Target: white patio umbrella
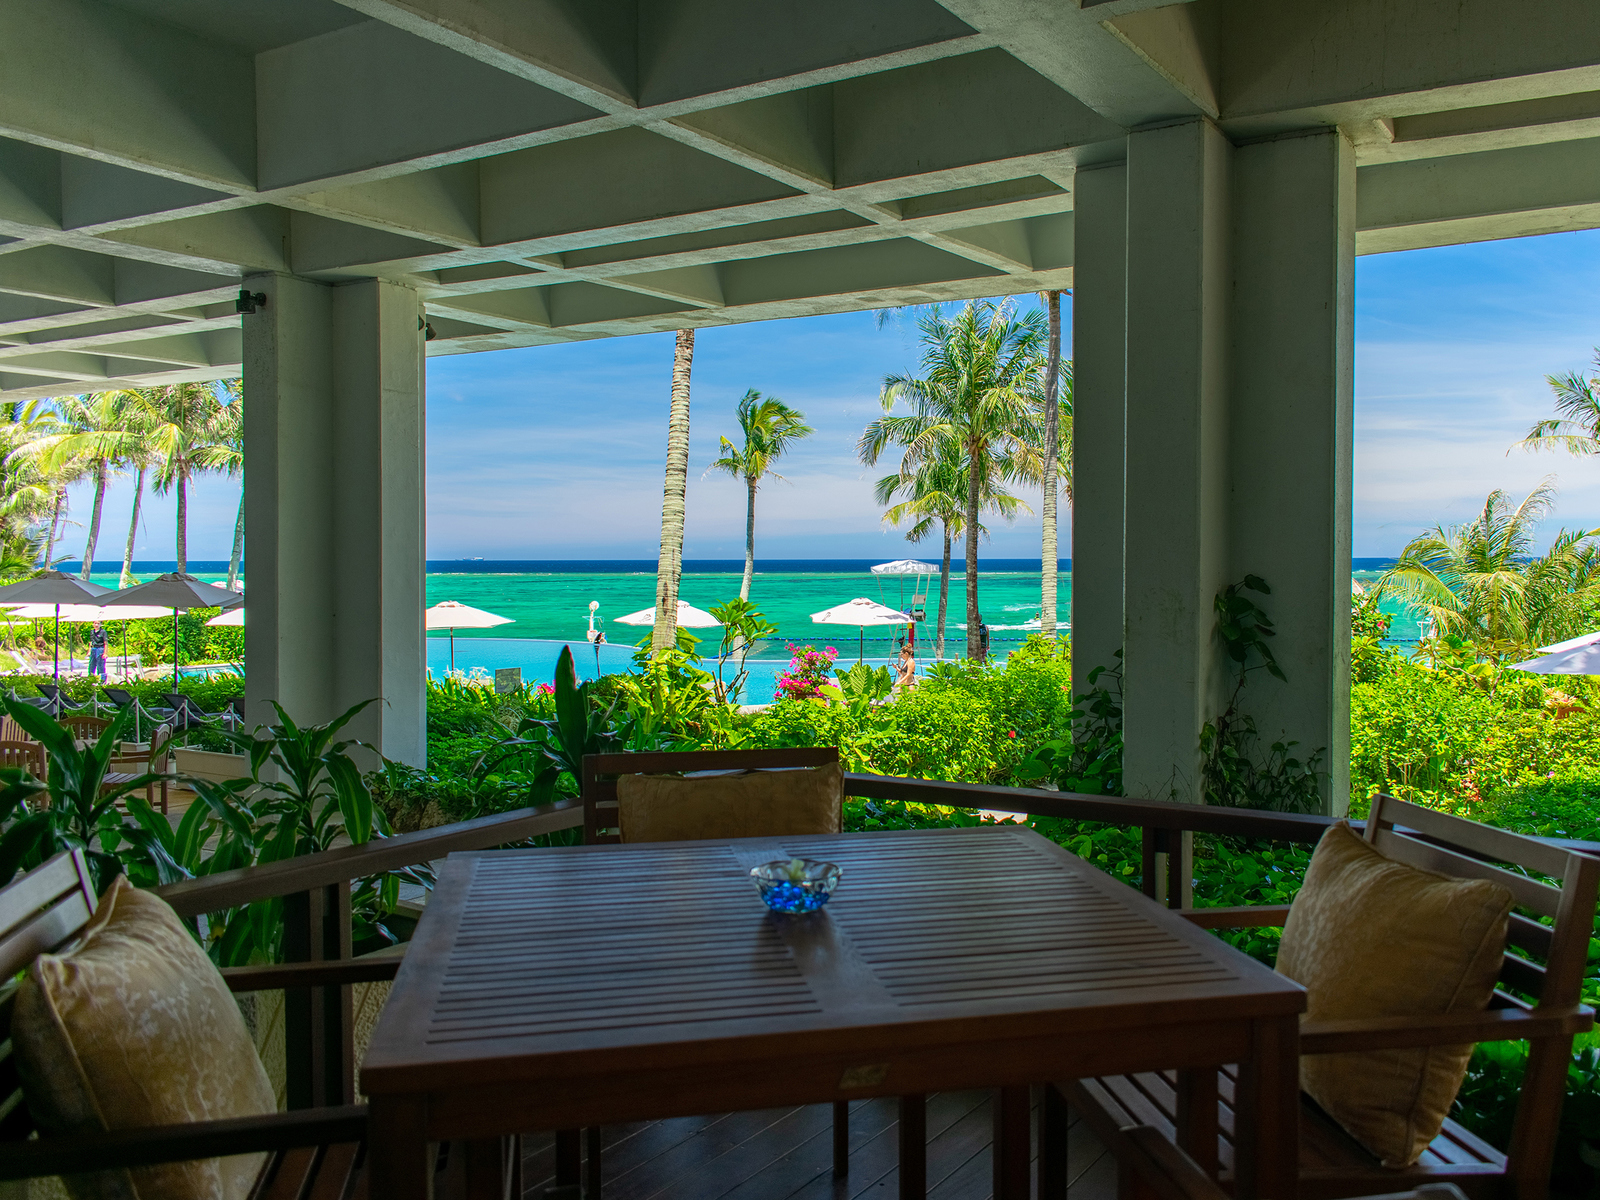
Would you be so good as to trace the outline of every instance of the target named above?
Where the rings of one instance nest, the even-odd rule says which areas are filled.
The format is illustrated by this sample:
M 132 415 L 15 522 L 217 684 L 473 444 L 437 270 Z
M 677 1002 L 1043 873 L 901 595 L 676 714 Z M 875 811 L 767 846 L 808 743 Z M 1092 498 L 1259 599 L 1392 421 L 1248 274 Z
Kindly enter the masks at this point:
M 677 626 L 689 628 L 706 628 L 720 626 L 720 622 L 710 613 L 679 600 L 677 604 Z M 637 626 L 654 626 L 656 609 L 652 607 L 614 619 L 619 623 Z
M 217 616 L 210 619 L 206 622 L 206 626 L 225 627 L 242 627 L 245 623 L 245 615 L 242 604 L 226 609 Z
M 865 626 L 907 625 L 912 623 L 912 618 L 907 614 L 864 597 L 860 597 L 812 615 L 813 622 L 823 624 L 853 625 L 858 627 L 858 662 L 864 660 L 864 630 Z
M 93 600 L 110 593 L 114 590 L 59 571 L 44 571 L 33 578 L 0 588 L 0 605 L 18 606 L 27 604 L 50 605 L 57 609 L 57 617 L 54 634 L 54 677 L 59 684 L 59 607 Z
M 11 609 L 11 616 L 26 618 L 47 618 L 55 614 L 59 621 L 69 623 L 86 623 L 160 618 L 168 616 L 168 609 L 151 606 L 127 606 L 113 610 L 94 604 L 62 604 L 58 605 L 28 604 Z M 124 675 L 126 675 L 127 650 L 126 643 L 126 625 L 124 625 L 123 644 Z
M 155 607 L 172 613 L 174 637 L 174 691 L 178 689 L 178 613 L 196 608 L 217 607 L 237 601 L 238 593 L 207 583 L 191 575 L 179 573 L 168 573 L 142 584 L 114 592 L 101 601 L 101 606 L 109 610 L 129 608 Z
M 504 617 L 454 601 L 443 601 L 425 610 L 425 628 L 429 630 L 446 629 L 450 631 L 451 674 L 455 672 L 454 655 L 454 629 L 459 628 L 488 628 L 514 622 L 514 619 Z
M 1596 632 L 1541 648 L 1538 657 L 1512 665 L 1514 669 L 1549 675 L 1579 675 L 1600 674 L 1600 632 Z

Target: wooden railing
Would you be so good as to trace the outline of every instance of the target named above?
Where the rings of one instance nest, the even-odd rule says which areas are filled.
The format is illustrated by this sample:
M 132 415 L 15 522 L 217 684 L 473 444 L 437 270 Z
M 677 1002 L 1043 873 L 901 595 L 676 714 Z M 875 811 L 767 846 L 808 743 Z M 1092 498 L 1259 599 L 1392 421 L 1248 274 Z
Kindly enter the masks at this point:
M 550 804 L 168 885 L 157 890 L 183 916 L 196 916 L 276 897 L 284 898 L 284 961 L 309 964 L 351 957 L 350 881 L 445 857 L 452 852 L 493 848 L 534 836 L 583 826 L 583 805 L 575 799 Z M 1317 815 L 1287 814 L 1085 794 L 851 773 L 845 776 L 845 793 L 853 797 L 1099 822 L 1141 829 L 1143 891 L 1173 908 L 1192 906 L 1192 836 L 1197 833 L 1306 844 L 1315 843 L 1336 818 Z M 350 988 L 321 986 L 313 981 L 288 983 L 288 1102 L 290 1109 L 353 1103 L 355 1094 Z M 1542 839 L 1567 848 L 1600 855 L 1600 843 Z

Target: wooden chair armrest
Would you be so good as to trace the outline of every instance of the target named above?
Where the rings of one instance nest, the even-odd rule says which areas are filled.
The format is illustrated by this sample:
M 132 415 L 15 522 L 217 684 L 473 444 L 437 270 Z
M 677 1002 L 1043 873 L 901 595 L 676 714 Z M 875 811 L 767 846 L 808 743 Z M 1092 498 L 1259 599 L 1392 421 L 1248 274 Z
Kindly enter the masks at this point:
M 282 1112 L 252 1117 L 47 1138 L 0 1146 L 0 1180 L 14 1180 L 301 1147 L 364 1141 L 367 1129 L 367 1106 L 340 1107 Z
M 1201 928 L 1221 929 L 1283 926 L 1288 918 L 1289 905 L 1276 906 L 1254 906 L 1187 908 L 1178 910 L 1180 915 Z
M 1550 1011 L 1506 1009 L 1416 1017 L 1393 1017 L 1350 1020 L 1302 1021 L 1300 1028 L 1300 1052 L 1303 1056 L 1362 1050 L 1391 1049 L 1571 1035 L 1593 1028 L 1594 1010 L 1582 1006 Z
M 260 991 L 299 987 L 327 986 L 393 980 L 403 960 L 399 957 L 375 957 L 348 960 L 290 963 L 223 969 L 221 973 L 230 990 L 234 992 Z
M 1129 1145 L 1128 1163 L 1160 1200 L 1228 1200 L 1227 1193 L 1201 1169 L 1199 1165 L 1157 1128 L 1146 1124 L 1123 1128 L 1120 1132 Z

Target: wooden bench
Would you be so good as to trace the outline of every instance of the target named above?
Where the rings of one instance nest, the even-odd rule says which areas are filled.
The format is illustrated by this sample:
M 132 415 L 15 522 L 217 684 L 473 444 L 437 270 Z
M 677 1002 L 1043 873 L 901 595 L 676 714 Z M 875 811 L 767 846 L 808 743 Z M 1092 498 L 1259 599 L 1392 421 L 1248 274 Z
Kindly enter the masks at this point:
M 1487 1011 L 1417 1017 L 1301 1023 L 1301 1055 L 1527 1039 L 1530 1052 L 1508 1155 L 1449 1120 L 1416 1165 L 1388 1169 L 1306 1098 L 1299 1117 L 1301 1152 L 1299 1200 L 1370 1196 L 1428 1184 L 1453 1183 L 1475 1200 L 1537 1200 L 1546 1195 L 1574 1035 L 1592 1028 L 1594 1012 L 1579 1002 L 1594 918 L 1600 859 L 1393 799 L 1375 796 L 1366 839 L 1391 858 L 1455 877 L 1490 879 L 1511 889 L 1518 908 L 1554 921 L 1549 925 L 1514 910 L 1498 987 Z M 1130 1129 L 1154 1129 L 1228 1189 L 1232 1180 L 1234 1073 L 1228 1069 L 1207 1079 L 1164 1073 L 1081 1080 L 1055 1085 L 1118 1159 L 1129 1192 L 1139 1192 L 1152 1171 L 1150 1134 L 1129 1138 Z M 1184 916 L 1205 928 L 1282 927 L 1289 907 L 1272 907 L 1183 909 Z M 1065 1136 L 1058 1106 L 1040 1136 L 1048 1143 Z M 1559 888 L 1541 881 L 1539 876 L 1560 880 Z
M 31 1137 L 36 1130 L 21 1092 L 9 1035 L 17 975 L 39 954 L 55 951 L 73 940 L 92 915 L 97 900 L 82 852 L 62 853 L 0 890 L 0 977 L 9 980 L 0 991 L 0 1180 L 14 1180 L 259 1152 L 269 1155 L 253 1195 L 260 1200 L 297 1200 L 302 1197 L 366 1197 L 363 1169 L 368 1110 L 360 1104 L 273 1113 L 255 1117 L 80 1135 Z M 436 1194 L 467 1197 L 520 1196 L 520 1169 L 514 1144 L 460 1143 L 442 1147 L 437 1163 Z M 230 969 L 221 972 L 232 992 L 323 987 L 394 979 L 398 958 L 335 962 L 316 962 Z

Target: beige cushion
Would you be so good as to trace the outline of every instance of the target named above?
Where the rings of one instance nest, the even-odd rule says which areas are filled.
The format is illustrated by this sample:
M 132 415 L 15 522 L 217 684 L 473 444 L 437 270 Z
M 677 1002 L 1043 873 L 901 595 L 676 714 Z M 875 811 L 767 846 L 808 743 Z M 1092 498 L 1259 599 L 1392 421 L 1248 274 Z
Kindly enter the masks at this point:
M 624 775 L 618 779 L 619 827 L 623 842 L 647 842 L 814 835 L 841 832 L 843 770 L 837 763 L 813 768 L 753 771 L 702 776 Z
M 234 999 L 218 971 L 165 902 L 119 878 L 107 890 L 79 941 L 59 955 L 41 955 L 27 971 L 17 995 L 11 1031 L 28 1107 L 43 1129 L 61 1133 L 103 1131 L 257 1115 L 275 1111 L 274 1095 Z M 69 1191 L 81 1200 L 245 1200 L 266 1156 L 257 1154 L 68 1177 Z
M 1330 828 L 1318 844 L 1284 929 L 1277 970 L 1307 988 L 1307 1021 L 1429 1015 L 1485 1009 L 1491 997 L 1504 952 L 1512 894 L 1503 886 L 1484 880 L 1457 880 L 1396 861 L 1375 850 L 1342 822 Z M 1463 1079 L 1472 1048 L 1471 1044 L 1309 1056 L 1301 1059 L 1301 1087 L 1340 1125 L 1389 1167 L 1411 1165 L 1438 1134 Z

